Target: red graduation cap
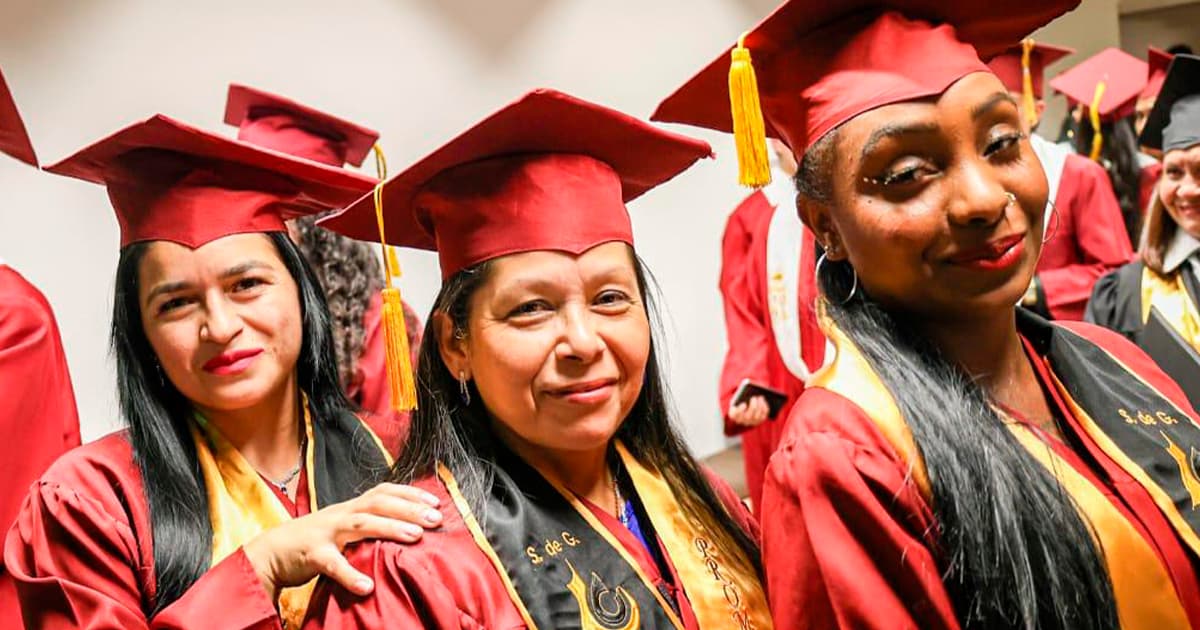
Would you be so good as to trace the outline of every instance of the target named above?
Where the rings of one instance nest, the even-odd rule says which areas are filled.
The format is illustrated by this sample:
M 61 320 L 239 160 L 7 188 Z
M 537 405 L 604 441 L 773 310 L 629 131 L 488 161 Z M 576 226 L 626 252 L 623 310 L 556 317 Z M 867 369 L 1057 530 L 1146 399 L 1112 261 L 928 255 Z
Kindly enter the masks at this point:
M 290 156 L 204 131 L 161 115 L 128 126 L 45 169 L 50 172 L 105 185 L 121 229 L 121 246 L 147 240 L 168 240 L 193 248 L 219 238 L 238 233 L 284 231 L 286 219 L 341 207 L 374 187 L 375 179 L 354 172 Z
M 1132 114 L 1138 97 L 1147 81 L 1147 63 L 1117 48 L 1109 47 L 1077 65 L 1061 73 L 1050 81 L 1050 86 L 1067 97 L 1072 104 L 1082 104 L 1090 110 L 1094 109 L 1102 122 L 1113 122 Z
M 1025 68 L 1028 67 L 1033 96 L 1040 101 L 1044 96 L 1043 82 L 1046 67 L 1067 56 L 1075 53 L 1075 49 L 1036 42 L 1028 38 L 1031 45 L 1027 66 L 1023 61 L 1025 54 L 1025 42 L 1013 46 L 988 61 L 987 65 L 1011 92 L 1024 92 L 1024 82 Z
M 1139 100 L 1156 97 L 1162 88 L 1170 65 L 1173 58 L 1172 54 L 1150 45 L 1148 49 L 1147 63 L 1148 67 L 1147 74 L 1147 82 L 1139 96 Z
M 9 88 L 1 72 L 0 74 L 0 151 L 29 164 L 34 166 L 38 166 L 36 155 Z
M 224 122 L 239 128 L 238 139 L 253 144 L 334 166 L 343 166 L 346 162 L 359 167 L 380 136 L 378 132 L 320 111 L 286 98 L 240 84 L 231 84 L 229 88 Z
M 483 261 L 513 253 L 540 250 L 553 250 L 580 253 L 605 242 L 619 241 L 632 244 L 632 229 L 625 203 L 679 174 L 699 159 L 712 155 L 708 143 L 659 129 L 631 116 L 550 89 L 537 89 L 511 103 L 380 186 L 379 200 L 368 194 L 345 210 L 320 221 L 323 226 L 357 239 L 381 238 L 391 244 L 438 251 L 444 279 Z
M 770 179 L 763 134 L 782 139 L 798 157 L 833 128 L 864 112 L 884 105 L 938 95 L 966 74 L 989 70 L 980 59 L 1000 54 L 1030 32 L 1078 5 L 1079 0 L 1013 0 L 1005 2 L 926 0 L 788 0 L 742 37 L 737 46 L 721 55 L 661 103 L 651 119 L 689 124 L 735 133 L 743 184 L 761 186 Z

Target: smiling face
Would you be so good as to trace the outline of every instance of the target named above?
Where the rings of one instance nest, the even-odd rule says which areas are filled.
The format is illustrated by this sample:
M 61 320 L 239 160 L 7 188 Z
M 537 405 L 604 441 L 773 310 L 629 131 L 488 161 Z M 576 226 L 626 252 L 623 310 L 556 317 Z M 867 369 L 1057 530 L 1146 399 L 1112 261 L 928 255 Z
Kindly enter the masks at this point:
M 271 241 L 265 234 L 240 234 L 217 239 L 195 250 L 164 240 L 150 244 L 138 268 L 138 294 L 143 328 L 163 370 L 175 387 L 200 410 L 234 411 L 251 407 L 291 386 L 303 336 L 298 287 Z
M 850 260 L 864 290 L 885 307 L 933 319 L 963 318 L 998 309 L 1012 309 L 1030 283 L 1040 253 L 1043 215 L 1048 195 L 1046 177 L 1023 131 L 1019 109 L 1000 81 L 988 72 L 966 75 L 935 100 L 890 105 L 861 114 L 837 130 L 830 202 L 801 201 L 801 213 L 820 241 L 828 245 L 830 260 Z
M 1189 148 L 1170 151 L 1164 156 L 1162 177 L 1158 185 L 1158 193 L 1168 213 L 1180 228 L 1195 238 L 1200 238 L 1200 144 Z
M 499 435 L 513 450 L 527 458 L 542 448 L 557 452 L 588 451 L 605 448 L 639 397 L 650 349 L 650 329 L 632 257 L 627 244 L 614 242 L 596 246 L 579 256 L 547 250 L 509 255 L 493 260 L 488 280 L 472 295 L 467 330 L 455 334 L 447 317 L 439 316 L 439 344 L 445 364 L 453 375 L 472 379 Z

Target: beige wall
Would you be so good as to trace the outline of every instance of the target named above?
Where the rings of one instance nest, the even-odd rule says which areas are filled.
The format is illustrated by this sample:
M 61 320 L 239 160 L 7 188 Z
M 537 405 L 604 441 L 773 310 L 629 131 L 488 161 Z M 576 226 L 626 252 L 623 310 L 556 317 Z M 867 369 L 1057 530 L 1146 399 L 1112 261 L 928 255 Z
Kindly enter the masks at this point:
M 1200 2 L 1188 2 L 1177 6 L 1126 14 L 1120 20 L 1122 48 L 1140 57 L 1145 59 L 1147 47 L 1152 45 L 1163 48 L 1182 43 L 1190 45 L 1196 51 L 1200 51 Z
M 1064 70 L 1084 60 L 1107 47 L 1120 45 L 1120 36 L 1117 0 L 1083 0 L 1079 8 L 1055 21 L 1034 34 L 1035 39 L 1048 43 L 1074 48 L 1077 52 L 1050 66 L 1046 72 L 1047 80 Z M 1054 95 L 1052 90 L 1047 89 L 1046 96 L 1047 108 L 1038 132 L 1054 140 L 1066 110 L 1065 99 L 1060 95 Z
M 381 129 L 393 169 L 400 168 L 529 87 L 552 86 L 641 115 L 774 5 L 773 0 L 348 0 L 209 0 L 205 2 L 29 0 L 0 0 L 0 64 L 16 94 L 44 162 L 53 161 L 135 119 L 160 111 L 211 129 L 220 129 L 226 83 L 237 80 L 278 92 Z M 118 232 L 103 191 L 95 186 L 45 175 L 9 160 L 0 160 L 0 254 L 43 288 L 58 313 L 79 398 L 85 438 L 94 438 L 117 426 L 111 366 L 105 350 Z M 660 282 L 665 297 L 670 380 L 682 422 L 693 447 L 706 453 L 723 445 L 715 388 L 725 343 L 717 284 L 720 236 L 726 215 L 745 193 L 733 185 L 732 146 L 724 136 L 688 130 L 713 141 L 720 159 L 701 165 L 631 207 L 640 252 Z M 1115 0 L 1086 0 L 1082 9 L 1046 30 L 1046 39 L 1080 48 L 1084 55 L 1117 42 Z M 429 254 L 405 253 L 405 295 L 425 312 L 437 287 L 436 261 Z

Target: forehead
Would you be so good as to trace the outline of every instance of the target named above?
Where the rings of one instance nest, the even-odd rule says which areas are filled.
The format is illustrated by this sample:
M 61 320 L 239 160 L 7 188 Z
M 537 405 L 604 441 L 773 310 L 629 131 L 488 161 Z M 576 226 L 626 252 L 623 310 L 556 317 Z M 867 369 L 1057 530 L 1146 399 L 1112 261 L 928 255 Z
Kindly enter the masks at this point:
M 1164 154 L 1164 162 L 1196 164 L 1200 164 L 1200 143 L 1185 149 L 1177 149 L 1169 151 Z
M 632 255 L 629 246 L 624 243 L 615 241 L 596 246 L 578 255 L 560 251 L 542 250 L 512 254 L 494 259 L 489 283 L 494 289 L 510 285 L 543 282 L 566 282 L 574 280 L 585 280 L 598 274 L 619 275 L 628 274 L 631 278 L 635 272 Z
M 218 274 L 226 269 L 251 261 L 282 268 L 283 262 L 278 251 L 268 236 L 264 232 L 232 235 L 211 241 L 195 249 L 170 241 L 154 241 L 149 243 L 139 266 L 139 275 L 143 288 L 157 281 L 211 274 Z
M 998 94 L 1010 94 L 1001 81 L 991 72 L 975 72 L 962 77 L 939 95 L 927 98 L 885 105 L 860 114 L 848 121 L 841 127 L 840 136 L 850 139 L 860 138 L 859 142 L 880 127 L 891 124 L 909 122 L 927 123 L 941 127 L 970 122 L 973 108 L 985 103 Z

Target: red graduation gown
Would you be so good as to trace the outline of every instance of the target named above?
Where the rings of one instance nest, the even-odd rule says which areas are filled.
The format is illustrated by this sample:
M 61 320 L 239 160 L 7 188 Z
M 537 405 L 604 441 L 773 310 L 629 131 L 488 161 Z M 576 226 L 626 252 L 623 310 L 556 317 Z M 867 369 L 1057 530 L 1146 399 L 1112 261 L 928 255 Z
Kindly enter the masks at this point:
M 14 577 L 23 602 L 26 627 L 50 630 L 76 628 L 91 630 L 168 629 L 281 630 L 274 603 L 263 588 L 248 559 L 240 550 L 211 568 L 183 596 L 149 621 L 144 612 L 155 591 L 152 538 L 140 475 L 124 432 L 118 432 L 70 451 L 55 462 L 35 485 L 5 542 L 4 561 Z
M 731 286 L 725 300 L 726 324 L 728 346 L 719 384 L 719 404 L 723 415 L 729 408 L 729 404 L 739 384 L 745 378 L 785 393 L 789 399 L 777 417 L 750 429 L 724 419 L 725 435 L 741 435 L 747 487 L 755 514 L 761 516 L 761 495 L 764 469 L 777 444 L 792 405 L 804 390 L 804 383 L 789 370 L 780 355 L 772 325 L 769 302 L 768 235 L 774 208 L 760 190 L 745 201 L 766 205 L 769 211 L 759 212 L 759 220 L 752 231 L 753 239 L 742 271 L 744 280 Z M 810 230 L 804 229 L 797 312 L 799 316 L 803 343 L 800 354 L 811 371 L 819 368 L 824 358 L 825 342 L 817 321 L 814 308 L 818 292 L 811 270 L 815 268 L 815 240 Z
M 1101 166 L 1082 156 L 1072 154 L 1066 158 L 1054 204 L 1058 215 L 1048 219 L 1047 236 L 1051 239 L 1045 242 L 1037 269 L 1037 274 L 1043 288 L 1047 312 L 1055 320 L 1081 321 L 1094 284 L 1104 274 L 1130 261 L 1133 253 L 1119 205 L 1110 185 L 1107 173 Z
M 933 552 L 935 523 L 930 509 L 909 476 L 907 467 L 871 419 L 853 402 L 826 389 L 812 388 L 794 406 L 792 420 L 769 467 L 764 493 L 763 552 L 770 605 L 778 628 L 955 629 L 959 627 Z M 1046 442 L 1095 485 L 1149 542 L 1166 568 L 1193 627 L 1200 628 L 1200 591 L 1196 570 L 1182 542 L 1143 487 L 1100 450 L 1061 401 L 1057 401 L 1065 430 L 1080 440 L 1100 469 L 1089 468 L 1084 459 L 1050 437 Z M 1083 323 L 1067 323 L 1073 331 L 1098 344 L 1185 410 L 1192 410 L 1181 391 L 1144 353 L 1116 333 Z M 1043 381 L 1049 376 L 1039 358 L 1033 362 Z
M 366 597 L 357 597 L 323 579 L 311 599 L 304 630 L 326 630 L 390 628 L 422 628 L 428 630 L 513 630 L 526 627 L 503 582 L 492 563 L 476 544 L 442 483 L 431 477 L 414 484 L 440 497 L 444 517 L 442 529 L 426 532 L 421 541 L 411 545 L 374 541 L 347 548 L 347 555 L 354 566 L 374 579 L 375 591 Z M 600 511 L 599 518 L 638 562 L 641 568 L 656 586 L 662 585 L 675 595 L 686 630 L 698 630 L 697 622 L 682 591 L 671 586 L 681 584 L 672 565 L 670 581 L 666 581 L 646 548 L 615 519 Z M 714 476 L 709 475 L 718 494 L 746 530 L 757 538 L 757 528 L 749 514 L 728 485 Z
M 11 267 L 0 264 L 0 434 L 10 437 L 0 458 L 0 522 L 5 532 L 15 518 L 30 486 L 61 454 L 80 444 L 78 413 L 59 330 L 50 305 L 42 294 Z M 20 608 L 13 580 L 6 569 L 0 569 L 0 628 L 20 628 Z
M 754 230 L 763 218 L 770 215 L 774 209 L 761 189 L 746 197 L 735 209 L 728 218 L 722 237 L 721 246 L 722 251 L 719 287 L 723 300 L 727 322 L 729 318 L 730 306 L 730 299 L 741 295 L 736 287 L 742 280 L 745 265 L 750 253 Z
M 357 364 L 354 382 L 349 387 L 348 395 L 365 413 L 364 420 L 380 439 L 387 451 L 394 456 L 398 454 L 409 426 L 409 413 L 394 411 L 391 406 L 391 395 L 386 370 L 386 352 L 381 315 L 383 302 L 381 294 L 376 293 L 372 298 L 364 315 L 364 340 L 362 353 Z M 416 313 L 407 303 L 403 303 L 406 326 L 414 370 L 419 349 L 422 330 Z

